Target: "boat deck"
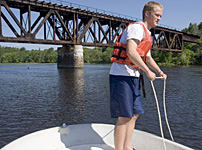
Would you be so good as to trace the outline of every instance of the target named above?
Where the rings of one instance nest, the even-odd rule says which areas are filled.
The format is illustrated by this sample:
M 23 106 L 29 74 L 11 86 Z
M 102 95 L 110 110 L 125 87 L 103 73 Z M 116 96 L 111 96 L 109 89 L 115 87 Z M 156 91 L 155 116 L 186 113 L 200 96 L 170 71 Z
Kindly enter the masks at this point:
M 63 127 L 56 127 L 44 130 L 39 131 L 25 136 L 18 139 L 5 146 L 0 150 L 114 150 L 114 144 L 113 146 L 114 140 L 113 136 L 114 134 L 114 125 L 104 124 L 79 124 L 75 125 L 70 125 Z M 163 142 L 161 137 L 158 137 L 149 133 L 137 130 L 134 130 L 132 137 L 132 141 L 131 146 L 139 150 L 164 150 Z M 169 140 L 165 139 L 166 146 L 167 150 L 194 150 L 185 146 Z

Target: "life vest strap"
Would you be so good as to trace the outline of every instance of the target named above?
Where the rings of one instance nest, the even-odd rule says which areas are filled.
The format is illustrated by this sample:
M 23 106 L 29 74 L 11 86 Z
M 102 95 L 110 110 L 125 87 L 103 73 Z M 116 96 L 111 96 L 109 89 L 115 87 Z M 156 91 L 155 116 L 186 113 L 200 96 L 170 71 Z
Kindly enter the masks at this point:
M 115 55 L 112 55 L 112 57 L 115 57 L 118 61 L 120 59 L 125 60 L 127 58 L 125 57 L 120 57 L 120 54 L 119 56 Z
M 125 50 L 127 49 L 122 46 L 114 46 L 114 49 L 119 49 L 118 55 L 117 56 L 115 55 L 111 56 L 114 57 L 118 60 L 121 59 L 125 60 L 127 58 L 125 57 L 121 57 L 122 50 L 127 51 Z
M 146 98 L 146 91 L 145 90 L 144 79 L 142 70 L 140 70 L 139 84 L 139 88 L 142 89 L 143 97 Z
M 115 50 L 117 48 L 121 50 L 125 50 L 126 52 L 126 48 L 125 48 L 122 46 L 114 46 Z

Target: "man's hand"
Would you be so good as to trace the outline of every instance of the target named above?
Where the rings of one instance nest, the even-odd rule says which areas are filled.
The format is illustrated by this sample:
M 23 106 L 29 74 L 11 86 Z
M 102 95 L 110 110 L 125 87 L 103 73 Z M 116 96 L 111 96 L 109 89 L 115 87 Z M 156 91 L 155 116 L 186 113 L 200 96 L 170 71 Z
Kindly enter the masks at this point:
M 154 81 L 156 78 L 156 74 L 149 70 L 146 72 L 146 74 L 149 79 L 149 80 Z
M 164 71 L 160 71 L 159 74 L 161 78 L 162 76 L 164 81 L 165 80 L 167 79 L 167 75 L 162 72 Z

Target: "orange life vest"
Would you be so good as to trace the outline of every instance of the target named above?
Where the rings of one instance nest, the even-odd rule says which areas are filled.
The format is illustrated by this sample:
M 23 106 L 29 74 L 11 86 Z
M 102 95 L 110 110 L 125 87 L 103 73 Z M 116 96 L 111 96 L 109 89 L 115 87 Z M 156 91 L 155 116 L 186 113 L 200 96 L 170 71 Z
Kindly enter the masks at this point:
M 128 64 L 138 69 L 139 69 L 139 67 L 132 63 L 132 62 L 127 55 L 126 50 L 126 44 L 123 44 L 119 42 L 120 39 L 123 33 L 128 26 L 132 24 L 136 23 L 138 22 L 131 22 L 133 23 L 129 23 L 128 25 L 124 30 L 121 35 L 119 35 L 115 43 L 115 44 L 112 57 L 111 56 L 111 61 L 114 62 L 116 62 L 122 64 Z M 137 47 L 137 49 L 136 49 L 138 53 L 144 60 L 145 62 L 146 60 L 146 55 L 151 48 L 152 46 L 152 39 L 146 28 L 143 24 L 144 23 L 138 23 L 141 24 L 143 26 L 144 32 L 144 36 L 140 43 Z

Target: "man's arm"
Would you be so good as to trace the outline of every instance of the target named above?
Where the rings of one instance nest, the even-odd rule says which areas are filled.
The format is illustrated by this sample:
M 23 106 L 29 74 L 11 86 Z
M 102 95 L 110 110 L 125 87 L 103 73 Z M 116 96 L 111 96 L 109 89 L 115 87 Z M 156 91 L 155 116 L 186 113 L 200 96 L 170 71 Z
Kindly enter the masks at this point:
M 131 40 L 127 40 L 127 45 L 126 52 L 130 60 L 142 70 L 144 71 L 149 79 L 153 81 L 154 79 L 155 81 L 156 76 L 147 66 L 142 59 L 136 50 L 137 46 L 139 43 L 139 41 L 135 39 L 129 39 Z
M 148 58 L 147 56 L 146 62 L 150 68 L 156 72 L 162 77 L 163 77 L 164 81 L 165 79 L 166 81 L 167 75 L 163 73 L 163 72 L 156 63 L 152 57 L 153 56 L 149 56 Z

